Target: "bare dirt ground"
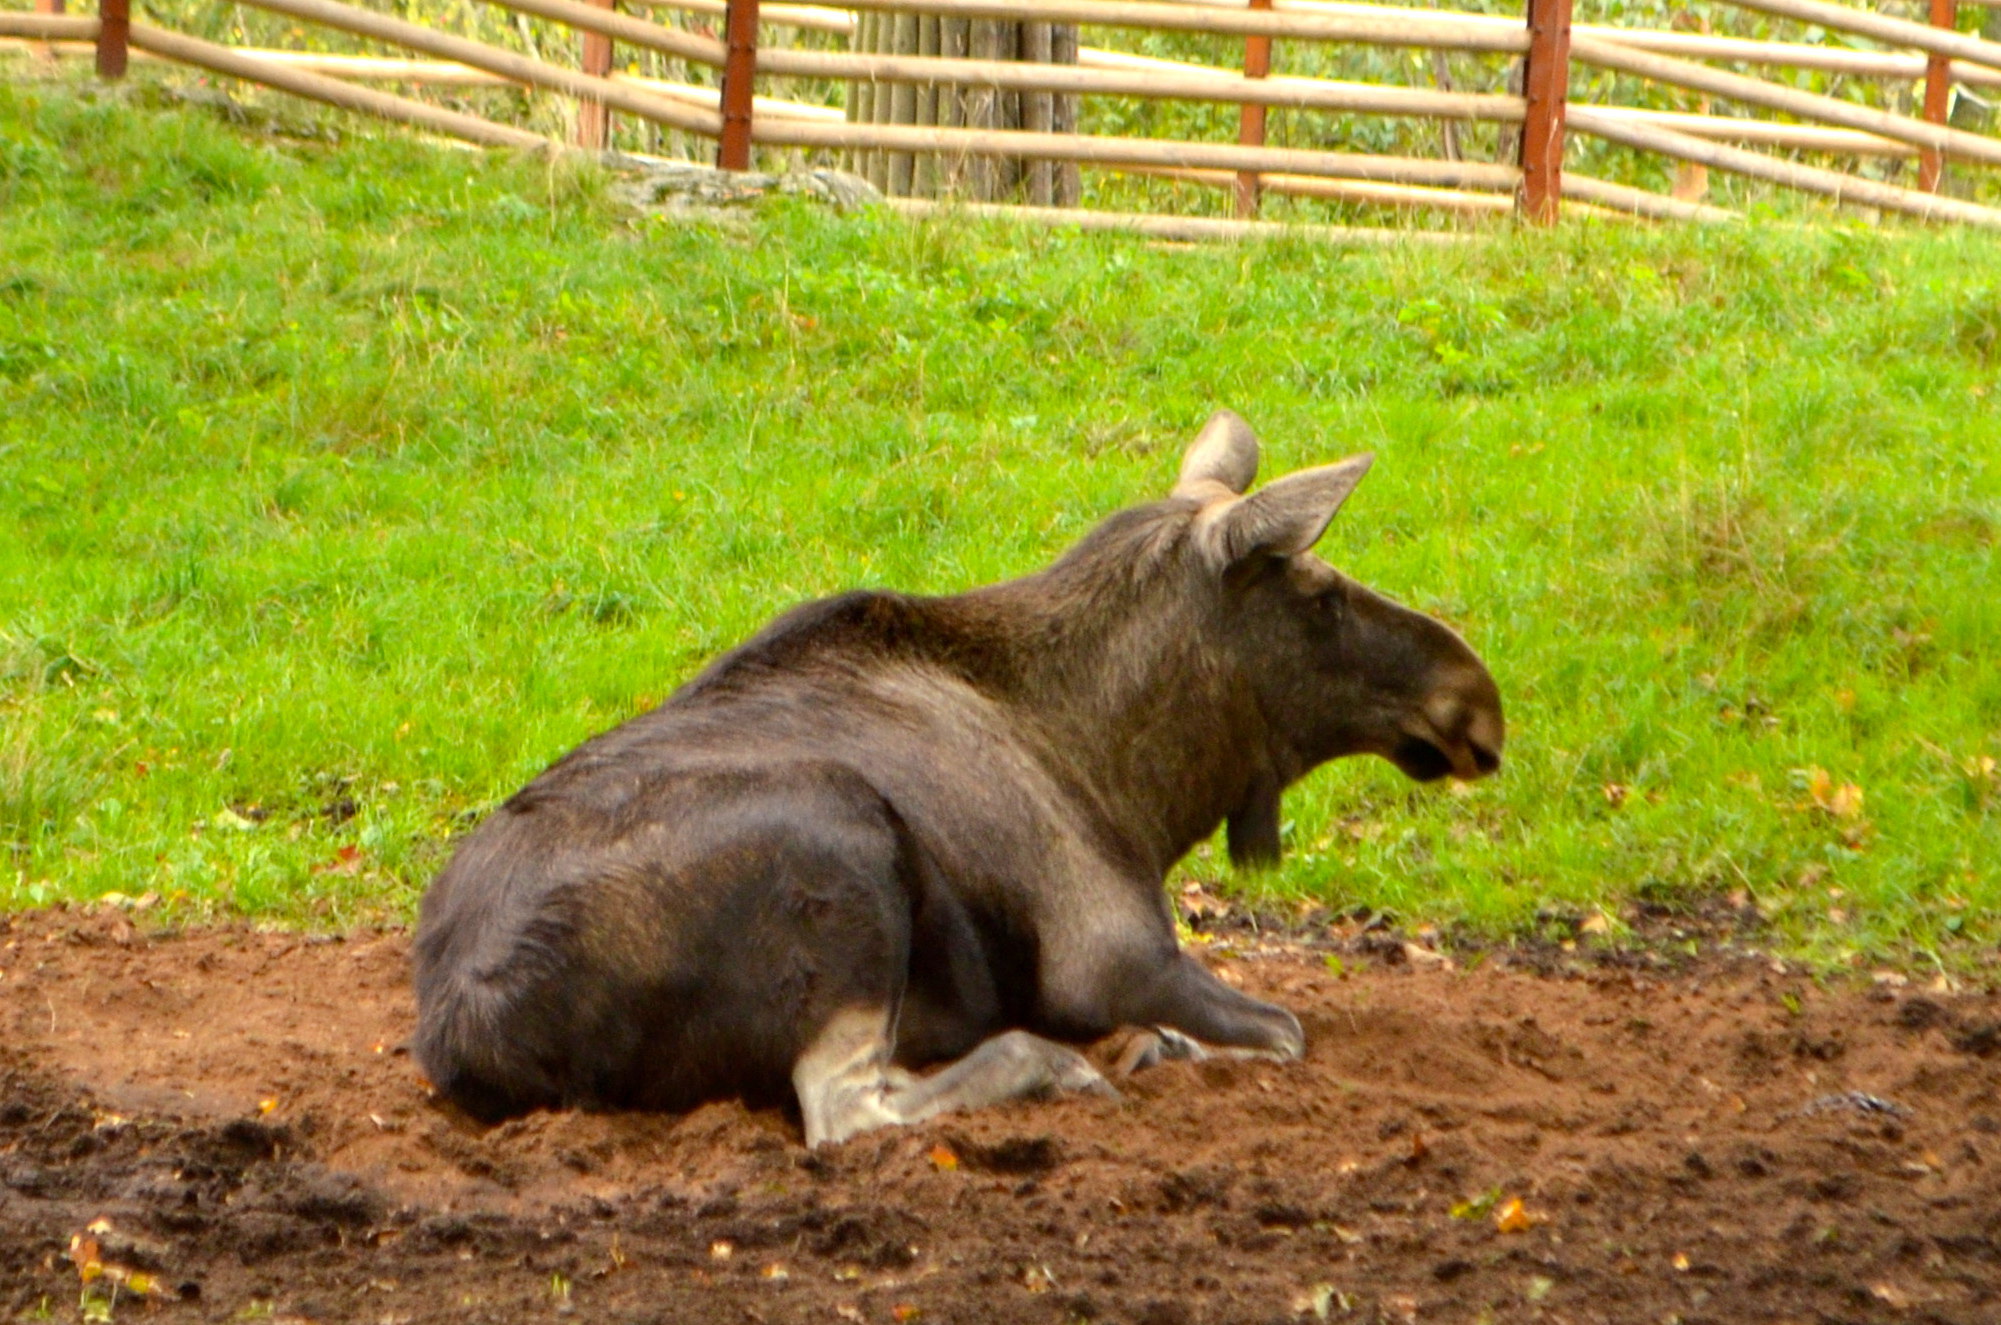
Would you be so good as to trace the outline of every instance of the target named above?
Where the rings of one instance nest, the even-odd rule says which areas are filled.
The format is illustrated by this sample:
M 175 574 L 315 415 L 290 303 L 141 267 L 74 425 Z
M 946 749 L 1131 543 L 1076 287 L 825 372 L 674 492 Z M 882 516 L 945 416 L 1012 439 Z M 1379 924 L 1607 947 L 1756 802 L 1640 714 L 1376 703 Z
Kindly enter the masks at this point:
M 1493 954 L 1467 970 L 1375 934 L 1321 933 L 1319 949 L 1235 938 L 1225 976 L 1298 1009 L 1313 1043 L 1302 1065 L 1170 1064 L 1124 1082 L 1124 1099 L 1028 1102 L 807 1154 L 787 1116 L 719 1103 L 682 1117 L 539 1115 L 486 1131 L 434 1103 L 401 1046 L 411 1022 L 403 933 L 326 939 L 234 929 L 149 934 L 115 911 L 0 916 L 0 1319 L 417 1321 L 994 1322 L 1534 1321 L 1697 1322 L 2001 1321 L 2001 998 L 1893 982 L 1825 988 L 1764 958 L 1722 951 L 1668 970 L 1660 957 Z

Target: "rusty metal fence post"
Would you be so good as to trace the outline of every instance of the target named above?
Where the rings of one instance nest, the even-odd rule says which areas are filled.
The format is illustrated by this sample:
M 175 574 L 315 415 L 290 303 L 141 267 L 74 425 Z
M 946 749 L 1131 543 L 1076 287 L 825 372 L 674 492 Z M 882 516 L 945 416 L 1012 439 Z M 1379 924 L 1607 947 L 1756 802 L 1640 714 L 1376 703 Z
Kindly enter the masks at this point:
M 592 98 L 579 101 L 575 135 L 577 147 L 589 151 L 602 151 L 611 144 L 610 109 L 602 102 Z M 614 52 L 612 39 L 602 34 L 585 32 L 581 36 L 581 72 L 594 77 L 607 77 L 613 68 Z M 615 11 L 616 0 L 586 0 L 592 7 Z
M 753 134 L 753 99 L 759 20 L 759 0 L 727 0 L 726 21 L 726 50 L 721 95 L 721 129 L 716 163 L 723 170 L 742 171 L 750 169 Z
M 1526 108 L 1520 147 L 1520 164 L 1523 176 L 1517 197 L 1517 215 L 1535 225 L 1553 225 L 1559 216 L 1572 9 L 1571 0 L 1527 0 L 1527 23 L 1531 42 L 1526 56 L 1523 81 Z
M 99 11 L 100 28 L 96 49 L 96 73 L 101 79 L 114 80 L 122 78 L 127 70 L 130 19 L 129 0 L 101 0 Z
M 1947 122 L 1950 107 L 1951 57 L 1931 53 L 1927 59 L 1922 118 L 1931 123 L 1942 125 Z M 1919 189 L 1934 194 L 1939 190 L 1943 173 L 1943 155 L 1937 148 L 1922 148 L 1920 154 Z M 1930 0 L 1929 21 L 1932 26 L 1944 30 L 1956 30 L 1957 0 Z
M 1244 67 L 1245 78 L 1264 79 L 1270 74 L 1272 38 L 1266 34 L 1246 37 Z M 1264 104 L 1242 103 L 1240 107 L 1239 144 L 1262 147 L 1265 143 L 1267 108 Z M 1236 215 L 1240 220 L 1255 217 L 1260 209 L 1261 186 L 1259 173 L 1246 171 L 1238 174 L 1235 187 Z M 1249 0 L 1252 11 L 1269 11 L 1272 7 L 1272 0 Z

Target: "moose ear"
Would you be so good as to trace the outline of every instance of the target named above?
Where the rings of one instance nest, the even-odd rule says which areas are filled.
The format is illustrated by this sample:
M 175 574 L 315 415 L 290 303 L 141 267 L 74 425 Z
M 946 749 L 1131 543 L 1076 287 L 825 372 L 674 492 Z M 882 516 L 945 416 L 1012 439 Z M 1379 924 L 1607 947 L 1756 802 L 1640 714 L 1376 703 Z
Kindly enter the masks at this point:
M 1297 472 L 1276 481 L 1218 513 L 1210 534 L 1222 565 L 1234 565 L 1256 555 L 1291 556 L 1315 545 L 1343 503 L 1373 464 L 1374 455 L 1365 453 L 1334 464 Z
M 1249 424 L 1232 410 L 1220 410 L 1213 414 L 1186 452 L 1174 492 L 1175 496 L 1199 496 L 1201 487 L 1211 484 L 1220 484 L 1231 493 L 1241 495 L 1255 479 L 1259 458 L 1257 441 Z

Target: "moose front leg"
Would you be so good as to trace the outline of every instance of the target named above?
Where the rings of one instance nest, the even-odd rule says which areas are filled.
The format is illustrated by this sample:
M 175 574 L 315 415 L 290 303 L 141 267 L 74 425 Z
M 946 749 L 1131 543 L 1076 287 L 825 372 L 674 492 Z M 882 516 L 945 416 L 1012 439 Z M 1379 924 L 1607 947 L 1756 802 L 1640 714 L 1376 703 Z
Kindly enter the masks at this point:
M 1231 1056 L 1254 1056 L 1289 1062 L 1304 1055 L 1305 1037 L 1296 1017 L 1284 1008 L 1255 999 L 1225 985 L 1189 954 L 1178 951 L 1171 961 L 1132 994 L 1123 1022 L 1154 1028 L 1131 1044 L 1120 1060 L 1120 1071 L 1127 1072 L 1167 1059 L 1200 1059 L 1217 1050 Z

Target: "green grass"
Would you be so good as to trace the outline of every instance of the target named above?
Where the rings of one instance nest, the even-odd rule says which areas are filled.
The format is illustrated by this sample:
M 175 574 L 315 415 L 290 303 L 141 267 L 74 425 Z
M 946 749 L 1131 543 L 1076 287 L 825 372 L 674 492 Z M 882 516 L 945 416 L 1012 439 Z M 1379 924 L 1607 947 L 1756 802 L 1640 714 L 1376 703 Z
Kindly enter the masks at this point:
M 1500 678 L 1513 725 L 1506 775 L 1458 793 L 1414 787 L 1377 760 L 1329 767 L 1292 792 L 1286 866 L 1238 885 L 1497 935 L 1536 928 L 1540 913 L 1748 891 L 1794 954 L 1974 963 L 2001 938 L 2001 786 L 2001 580 L 2000 268 L 1992 239 L 1959 232 L 1775 225 L 1503 235 L 1448 249 L 1343 249 L 1288 242 L 1195 248 L 773 205 L 713 221 L 657 222 L 622 213 L 597 175 L 354 133 L 338 147 L 238 131 L 207 115 L 17 82 L 0 86 L 0 907 L 153 892 L 171 915 L 231 912 L 325 926 L 407 915 L 458 831 L 575 742 L 654 703 L 707 659 L 795 600 L 861 584 L 937 593 L 1035 569 L 1109 511 L 1165 491 L 1184 441 L 1215 404 L 1241 408 L 1267 438 L 1267 475 L 1370 447 L 1381 459 L 1322 547 L 1356 577 L 1459 624 Z

